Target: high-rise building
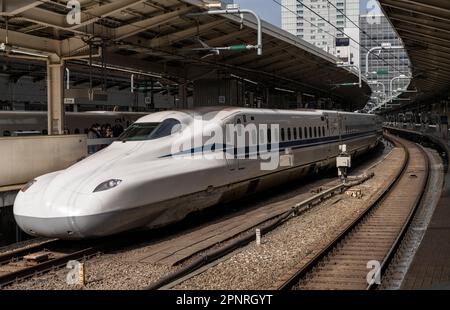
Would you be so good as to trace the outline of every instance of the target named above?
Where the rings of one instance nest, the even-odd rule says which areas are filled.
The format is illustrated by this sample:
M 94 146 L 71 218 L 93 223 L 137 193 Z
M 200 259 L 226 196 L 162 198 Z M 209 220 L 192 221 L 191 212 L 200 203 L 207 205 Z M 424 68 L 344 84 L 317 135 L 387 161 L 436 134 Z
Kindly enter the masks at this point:
M 359 66 L 359 28 L 360 0 L 282 0 L 282 28 L 287 31 L 330 53 Z
M 403 46 L 402 42 L 388 20 L 384 15 L 363 15 L 359 18 L 362 31 L 360 40 L 361 44 L 361 68 L 363 72 L 369 71 L 368 79 L 383 83 L 386 92 L 389 92 L 390 83 L 393 78 L 403 75 L 410 76 L 411 74 L 409 58 L 405 50 L 395 48 Z M 406 88 L 410 82 L 409 79 L 395 79 L 393 82 L 393 90 L 402 89 Z M 378 50 L 369 54 L 368 70 L 366 70 L 366 57 L 370 49 L 381 46 L 396 47 L 393 49 Z M 381 85 L 372 85 L 373 91 L 382 91 Z

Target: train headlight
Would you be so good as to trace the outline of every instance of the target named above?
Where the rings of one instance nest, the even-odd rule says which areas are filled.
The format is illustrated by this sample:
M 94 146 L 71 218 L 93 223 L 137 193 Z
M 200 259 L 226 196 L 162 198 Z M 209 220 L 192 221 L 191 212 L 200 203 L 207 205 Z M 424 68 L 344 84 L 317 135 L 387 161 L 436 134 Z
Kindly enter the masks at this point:
M 22 193 L 23 192 L 26 192 L 33 184 L 37 182 L 38 181 L 34 179 L 34 180 L 29 181 L 26 185 L 21 188 Z
M 118 186 L 122 181 L 123 180 L 116 179 L 112 179 L 99 184 L 94 190 L 94 192 L 99 192 L 111 189 Z

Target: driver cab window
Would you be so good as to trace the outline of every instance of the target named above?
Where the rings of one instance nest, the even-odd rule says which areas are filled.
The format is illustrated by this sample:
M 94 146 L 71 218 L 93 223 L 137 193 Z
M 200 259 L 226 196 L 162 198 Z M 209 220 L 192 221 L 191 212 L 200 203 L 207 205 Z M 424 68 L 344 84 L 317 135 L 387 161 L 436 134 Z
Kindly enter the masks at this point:
M 118 140 L 123 142 L 130 141 L 140 141 L 153 140 L 169 136 L 181 130 L 182 127 L 180 122 L 177 119 L 169 118 L 160 123 L 135 123 L 132 125 L 120 136 Z

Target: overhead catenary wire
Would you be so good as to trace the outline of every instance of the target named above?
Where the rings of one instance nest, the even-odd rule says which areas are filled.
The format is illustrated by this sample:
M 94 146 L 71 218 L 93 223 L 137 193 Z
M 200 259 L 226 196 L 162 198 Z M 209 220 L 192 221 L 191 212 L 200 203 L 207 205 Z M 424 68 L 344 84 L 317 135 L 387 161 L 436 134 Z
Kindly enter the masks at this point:
M 370 51 L 358 42 L 349 36 L 343 31 L 341 30 L 311 8 L 306 5 L 300 0 L 296 0 L 296 2 L 302 4 L 303 6 L 326 22 L 338 31 L 344 35 L 361 47 L 367 51 Z M 389 66 L 395 69 L 396 72 L 402 73 L 404 72 L 388 62 L 382 57 L 378 55 L 374 54 L 375 56 Z M 143 31 L 147 31 L 146 27 L 139 26 L 132 23 L 122 22 L 122 25 L 126 25 L 134 27 Z M 277 0 L 273 0 L 274 2 L 288 10 L 297 16 L 299 16 L 299 14 L 291 10 L 278 1 Z M 89 12 L 82 12 L 85 14 L 95 18 L 102 19 L 102 16 L 98 16 Z M 44 4 L 49 4 L 47 1 L 41 0 L 36 0 Z M 152 48 L 153 50 L 161 52 L 166 52 L 168 51 Z M 308 22 L 312 25 L 320 29 L 320 27 L 309 21 Z M 337 39 L 337 37 L 325 31 L 324 32 Z M 184 58 L 183 55 L 177 55 Z M 94 2 L 100 3 L 98 0 Z M 327 0 L 328 4 L 331 1 Z M 347 18 L 349 17 L 344 14 Z M 362 29 L 358 27 L 360 30 Z
M 323 20 L 338 31 L 339 32 L 346 36 L 352 41 L 362 48 L 367 51 L 369 51 L 369 49 L 363 46 L 357 41 L 352 38 L 343 31 L 326 19 L 321 15 L 305 4 L 299 0 L 296 0 L 296 2 L 301 4 L 307 9 L 317 16 Z M 393 65 L 388 62 L 382 57 L 378 55 L 374 54 L 377 58 L 381 60 L 387 65 L 395 69 L 395 72 L 404 73 L 399 68 Z M 271 0 L 276 3 L 290 12 L 298 17 L 300 16 L 298 13 L 292 10 L 277 0 Z M 317 25 L 308 21 L 310 24 L 317 28 L 322 29 Z M 330 36 L 331 36 L 337 39 L 337 37 L 330 34 Z
M 132 45 L 137 47 L 144 48 L 154 51 L 167 54 L 173 56 L 180 57 L 187 60 L 191 60 L 203 63 L 220 67 L 237 69 L 241 71 L 253 73 L 260 73 L 269 76 L 273 77 L 293 83 L 306 88 L 324 93 L 327 92 L 322 89 L 314 87 L 315 86 L 305 84 L 301 82 L 292 80 L 288 78 L 280 76 L 279 75 L 255 69 L 251 69 L 239 67 L 239 68 L 231 65 L 223 64 L 198 58 L 188 56 L 162 49 L 140 45 L 133 43 Z M 120 21 L 121 25 L 126 26 L 130 26 L 143 32 L 147 31 L 149 30 L 145 27 L 133 24 L 128 22 Z M 100 16 L 86 11 L 82 13 L 90 17 L 101 20 L 105 18 L 104 16 Z M 58 5 L 58 3 L 43 1 L 45 0 L 35 0 L 41 3 L 47 5 L 51 4 Z M 85 33 L 88 35 L 90 33 Z M 67 30 L 70 31 L 70 29 Z
M 218 68 L 224 68 L 237 70 L 248 73 L 253 74 L 262 74 L 266 76 L 274 78 L 288 82 L 298 86 L 304 88 L 324 94 L 330 92 L 320 88 L 316 87 L 313 85 L 306 84 L 299 81 L 290 79 L 290 78 L 281 76 L 275 73 L 272 73 L 255 69 L 246 68 L 220 63 L 186 55 L 181 54 L 168 50 L 141 45 L 134 43 L 128 45 L 134 46 L 138 48 L 144 48 L 153 51 L 161 53 L 182 58 L 186 60 L 194 61 L 205 64 L 214 66 Z M 119 23 L 124 26 L 130 26 L 143 32 L 148 31 L 146 27 L 139 26 L 129 22 L 123 21 L 113 20 Z M 90 12 L 81 12 L 86 16 L 100 20 L 102 20 L 109 17 L 97 15 Z M 52 5 L 58 5 L 62 7 L 61 3 L 50 2 L 42 0 L 35 0 L 47 6 Z M 85 32 L 85 34 L 89 36 L 93 36 L 92 34 Z M 71 29 L 67 29 L 67 31 L 71 31 Z
M 342 9 L 340 9 L 331 2 L 328 0 L 326 1 L 333 7 L 341 14 L 347 19 L 356 27 L 361 31 L 359 32 L 363 34 L 373 42 L 377 44 L 381 44 L 378 41 L 371 36 L 365 31 L 349 17 L 348 16 Z M 394 58 L 400 61 L 400 59 L 395 55 L 394 55 L 392 50 L 388 49 L 387 48 L 388 53 L 389 53 L 394 56 Z M 410 68 L 410 64 L 408 67 Z

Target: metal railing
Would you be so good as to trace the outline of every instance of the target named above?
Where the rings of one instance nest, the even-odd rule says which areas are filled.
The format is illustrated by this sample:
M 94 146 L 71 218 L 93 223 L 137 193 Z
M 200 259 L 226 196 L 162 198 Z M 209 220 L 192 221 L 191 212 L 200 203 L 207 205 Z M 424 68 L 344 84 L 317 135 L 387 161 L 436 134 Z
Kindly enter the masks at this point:
M 113 142 L 117 140 L 117 138 L 99 138 L 95 139 L 87 139 L 88 156 L 89 155 L 91 155 L 97 152 L 113 143 Z
M 450 128 L 445 124 L 428 124 L 424 123 L 406 122 L 387 122 L 383 125 L 390 127 L 415 131 L 425 134 L 431 135 L 444 140 L 449 141 L 450 133 Z

